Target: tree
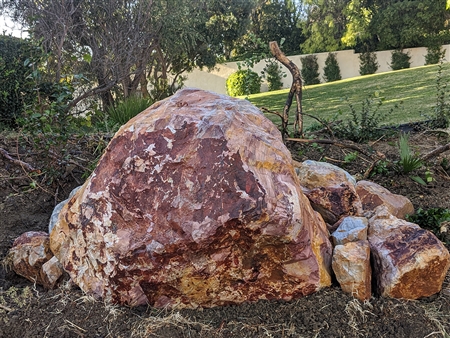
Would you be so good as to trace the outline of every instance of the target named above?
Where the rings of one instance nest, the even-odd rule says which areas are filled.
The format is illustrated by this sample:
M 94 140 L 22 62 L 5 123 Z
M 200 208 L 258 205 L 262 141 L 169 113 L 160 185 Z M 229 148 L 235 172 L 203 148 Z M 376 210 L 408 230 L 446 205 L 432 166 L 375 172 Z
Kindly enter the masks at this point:
M 227 45 L 246 28 L 243 23 L 246 13 L 237 11 L 230 5 L 237 0 L 221 2 L 214 0 L 193 1 L 185 0 L 99 0 L 88 1 L 78 0 L 56 1 L 11 0 L 1 2 L 0 10 L 9 10 L 15 19 L 29 27 L 31 36 L 35 41 L 39 41 L 49 56 L 45 63 L 47 67 L 45 73 L 49 80 L 55 83 L 66 81 L 76 82 L 77 87 L 73 98 L 66 107 L 70 110 L 83 100 L 95 96 L 100 97 L 105 108 L 113 105 L 116 98 L 126 98 L 140 91 L 143 96 L 149 95 L 147 85 L 149 80 L 166 95 L 179 79 L 182 72 L 191 69 L 195 66 L 213 66 L 219 53 L 213 42 L 224 41 L 223 46 Z M 216 26 L 207 24 L 224 14 L 237 18 L 239 31 L 225 35 L 215 30 Z
M 304 24 L 304 31 L 306 35 L 306 40 L 301 46 L 304 53 L 330 52 L 342 49 L 341 39 L 345 31 L 347 20 L 345 13 L 345 10 L 350 0 L 304 0 L 306 7 L 307 18 Z
M 449 18 L 449 12 L 446 8 L 446 0 L 351 0 L 346 9 L 348 20 L 345 34 L 342 41 L 347 46 L 365 50 L 400 49 L 411 47 L 416 47 L 422 45 L 436 45 L 436 39 L 440 40 L 437 44 L 441 44 L 448 39 L 448 30 L 446 26 Z M 368 48 L 361 48 L 361 46 L 371 46 Z

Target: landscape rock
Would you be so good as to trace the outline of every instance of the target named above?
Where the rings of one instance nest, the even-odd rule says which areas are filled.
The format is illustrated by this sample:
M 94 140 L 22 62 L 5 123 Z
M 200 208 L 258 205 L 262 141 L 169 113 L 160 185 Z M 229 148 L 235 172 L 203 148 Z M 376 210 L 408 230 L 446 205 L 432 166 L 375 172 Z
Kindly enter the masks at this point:
M 54 255 L 52 258 L 43 264 L 40 270 L 40 279 L 42 282 L 41 284 L 47 289 L 54 289 L 64 274 L 64 270 L 61 264 Z
M 46 232 L 31 231 L 23 234 L 15 240 L 11 249 L 10 250 L 9 255 L 12 259 L 12 267 L 15 272 L 31 281 L 40 285 L 45 284 L 41 277 L 41 271 L 42 265 L 52 258 L 53 256 L 49 246 L 49 236 Z
M 332 264 L 333 271 L 343 291 L 352 295 L 356 298 L 363 301 L 371 298 L 371 284 L 372 274 L 370 262 L 370 250 L 369 243 L 366 239 L 361 241 L 351 242 L 341 245 L 337 245 L 334 249 Z
M 450 255 L 442 242 L 432 233 L 421 228 L 417 225 L 398 218 L 390 214 L 390 210 L 385 206 L 381 206 L 376 209 L 376 214 L 369 221 L 369 228 L 368 237 L 373 259 L 374 278 L 376 282 L 376 292 L 382 296 L 395 298 L 414 299 L 430 296 L 440 291 L 446 274 L 450 266 Z
M 59 213 L 60 213 L 63 207 L 73 196 L 81 187 L 82 186 L 77 186 L 79 187 L 74 188 L 69 195 L 69 197 L 58 204 L 55 207 L 52 213 L 49 223 L 49 232 L 50 234 L 52 230 L 55 225 L 56 224 L 59 217 Z
M 356 191 L 362 203 L 363 211 L 374 211 L 378 206 L 385 205 L 392 215 L 398 218 L 405 219 L 406 215 L 414 213 L 414 208 L 412 203 L 407 197 L 391 193 L 389 190 L 373 182 L 362 180 L 356 184 Z
M 331 283 L 330 273 L 332 248 L 324 220 L 311 207 L 307 198 L 302 194 L 289 152 L 282 142 L 281 134 L 274 125 L 249 102 L 194 89 L 184 89 L 173 96 L 155 104 L 131 120 L 116 133 L 89 179 L 63 207 L 58 220 L 50 235 L 51 249 L 75 283 L 87 293 L 116 303 L 134 305 L 148 304 L 157 307 L 207 307 L 267 299 L 291 299 L 310 294 Z
M 368 222 L 367 218 L 364 217 L 350 216 L 342 218 L 337 229 L 332 233 L 331 238 L 332 242 L 334 246 L 339 245 L 345 244 L 349 242 L 353 242 L 367 240 Z
M 362 216 L 362 206 L 355 189 L 356 182 L 354 178 L 344 170 L 334 165 L 324 162 L 320 162 L 308 160 L 297 165 L 296 170 L 303 191 L 310 201 L 314 209 L 319 212 L 327 223 L 331 225 L 335 224 L 341 217 L 353 215 L 356 216 Z

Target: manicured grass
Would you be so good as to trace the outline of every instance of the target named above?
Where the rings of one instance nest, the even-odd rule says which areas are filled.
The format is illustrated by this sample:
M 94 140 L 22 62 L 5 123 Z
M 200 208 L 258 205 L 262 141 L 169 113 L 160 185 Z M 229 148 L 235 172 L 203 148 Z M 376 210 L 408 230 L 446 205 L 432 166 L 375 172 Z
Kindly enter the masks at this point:
M 309 86 L 305 86 L 303 90 L 303 111 L 308 114 L 316 116 L 322 119 L 330 119 L 340 111 L 341 115 L 337 119 L 343 119 L 350 114 L 349 103 L 353 105 L 357 111 L 361 111 L 362 102 L 370 96 L 377 95 L 383 99 L 383 105 L 379 108 L 381 112 L 387 112 L 393 107 L 393 112 L 387 116 L 383 124 L 390 125 L 419 121 L 428 119 L 436 103 L 436 79 L 439 65 L 433 65 L 403 70 L 352 78 L 330 83 Z M 258 107 L 265 107 L 271 110 L 282 112 L 288 93 L 288 89 L 277 91 L 257 94 L 249 96 L 249 100 Z M 443 65 L 442 77 L 444 82 L 450 81 L 450 62 Z M 312 119 L 304 117 L 305 128 L 316 122 Z M 279 118 L 271 114 L 266 115 L 275 123 L 279 123 Z M 295 112 L 295 103 L 294 101 L 290 111 L 290 116 L 292 119 Z

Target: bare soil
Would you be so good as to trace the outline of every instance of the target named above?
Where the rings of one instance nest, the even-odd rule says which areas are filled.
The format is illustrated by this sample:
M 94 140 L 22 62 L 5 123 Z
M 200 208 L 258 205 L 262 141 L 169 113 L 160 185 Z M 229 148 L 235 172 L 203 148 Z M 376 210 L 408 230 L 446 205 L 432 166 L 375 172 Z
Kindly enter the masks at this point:
M 336 284 L 313 295 L 289 302 L 279 301 L 260 301 L 255 303 L 198 310 L 181 310 L 167 311 L 144 307 L 131 308 L 108 305 L 87 296 L 68 281 L 58 289 L 48 291 L 17 275 L 4 264 L 0 268 L 0 337 L 233 337 L 447 337 L 450 333 L 450 276 L 448 274 L 441 293 L 428 298 L 412 301 L 381 298 L 374 295 L 370 301 L 362 303 L 343 293 Z M 83 175 L 90 162 L 96 158 L 100 149 L 109 140 L 99 136 L 72 137 L 65 148 L 51 155 L 42 146 L 31 139 L 8 134 L 0 136 L 0 148 L 6 149 L 14 159 L 19 159 L 42 171 L 32 173 L 0 155 L 0 260 L 4 260 L 15 238 L 27 231 L 47 231 L 48 223 L 52 210 L 57 203 L 66 198 L 72 189 L 84 181 Z M 450 151 L 428 162 L 426 167 L 412 174 L 425 178 L 425 170 L 430 170 L 433 181 L 425 186 L 415 182 L 407 175 L 399 175 L 389 165 L 383 173 L 374 175 L 371 179 L 392 191 L 409 197 L 416 208 L 428 209 L 434 207 L 450 208 L 450 169 L 446 167 L 444 157 L 450 162 Z M 301 161 L 308 159 L 327 161 L 343 167 L 353 175 L 363 175 L 372 162 L 368 157 L 357 153 L 356 159 L 351 159 L 354 151 L 330 145 L 309 145 L 289 144 L 294 159 Z M 449 142 L 449 137 L 439 137 L 433 133 L 419 132 L 412 136 L 411 143 L 415 152 L 424 154 L 441 145 Z M 373 144 L 360 145 L 367 151 L 380 151 L 391 161 L 398 160 L 397 138 L 385 138 Z

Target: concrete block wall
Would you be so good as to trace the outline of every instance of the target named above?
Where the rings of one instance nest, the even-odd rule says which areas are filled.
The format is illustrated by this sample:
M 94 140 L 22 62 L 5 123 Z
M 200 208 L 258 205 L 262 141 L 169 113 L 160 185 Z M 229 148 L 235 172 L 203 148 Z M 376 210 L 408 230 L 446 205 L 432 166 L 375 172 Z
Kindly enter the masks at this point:
M 230 63 L 219 64 L 211 71 L 196 69 L 193 72 L 186 74 L 187 78 L 185 82 L 185 87 L 193 87 L 211 91 L 222 94 L 226 94 L 226 79 L 234 72 L 238 70 L 237 62 L 228 62 Z M 354 50 L 335 51 L 340 68 L 342 79 L 360 76 L 359 71 L 360 62 L 359 59 L 359 53 L 355 53 Z M 408 52 L 411 57 L 411 68 L 425 65 L 425 56 L 427 53 L 426 47 L 413 48 L 405 49 L 404 52 Z M 379 68 L 376 73 L 381 73 L 390 71 L 391 56 L 392 50 L 376 52 Z M 323 75 L 323 70 L 328 53 L 316 53 L 318 60 L 321 83 L 325 82 Z M 290 88 L 292 81 L 291 73 L 283 66 L 284 72 L 288 75 L 283 80 L 283 88 Z M 297 55 L 288 57 L 301 69 L 301 58 L 307 55 Z M 253 70 L 260 75 L 265 66 L 264 60 L 256 64 Z M 446 63 L 450 58 L 450 45 L 444 45 Z M 262 93 L 268 91 L 267 83 L 263 82 L 261 89 Z

